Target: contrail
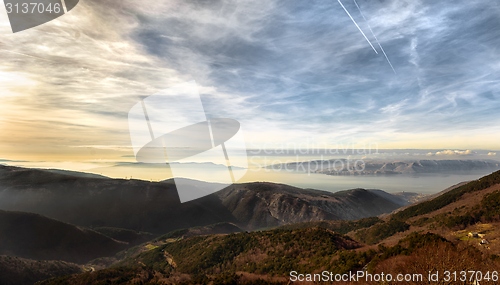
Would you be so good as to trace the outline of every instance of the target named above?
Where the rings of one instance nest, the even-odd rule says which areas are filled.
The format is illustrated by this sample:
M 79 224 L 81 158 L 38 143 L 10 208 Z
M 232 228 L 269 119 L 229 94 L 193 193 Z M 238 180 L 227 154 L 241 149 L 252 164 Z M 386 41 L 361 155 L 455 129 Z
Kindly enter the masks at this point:
M 374 37 L 377 43 L 384 55 L 391 68 L 396 75 L 396 72 L 394 68 L 384 50 L 370 26 L 370 25 L 362 12 L 356 0 L 353 0 L 356 6 L 364 20 L 366 22 L 371 33 Z
M 378 53 L 372 44 L 361 29 L 351 15 L 348 11 L 344 6 L 340 0 L 337 0 L 347 14 L 356 26 L 361 33 L 372 48 L 375 52 L 377 55 Z

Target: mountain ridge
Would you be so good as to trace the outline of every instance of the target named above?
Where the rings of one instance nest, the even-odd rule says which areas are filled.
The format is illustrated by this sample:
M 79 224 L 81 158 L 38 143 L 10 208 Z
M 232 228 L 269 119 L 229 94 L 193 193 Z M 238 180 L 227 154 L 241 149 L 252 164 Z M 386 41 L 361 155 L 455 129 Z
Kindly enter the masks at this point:
M 31 259 L 46 260 L 60 260 L 77 263 L 84 263 L 97 257 L 111 255 L 127 247 L 125 243 L 117 241 L 94 231 L 47 218 L 38 214 L 0 210 L 0 255 L 8 255 Z
M 368 190 L 353 189 L 346 192 L 332 193 L 324 191 L 298 188 L 286 185 L 261 182 L 234 184 L 220 191 L 190 202 L 180 204 L 173 179 L 160 182 L 74 176 L 42 170 L 0 166 L 0 209 L 36 213 L 71 224 L 87 227 L 113 227 L 161 234 L 172 230 L 225 222 L 233 223 L 248 230 L 278 226 L 283 224 L 322 219 L 356 219 L 388 213 L 403 206 L 382 196 Z M 218 186 L 198 181 L 195 187 L 213 187 Z

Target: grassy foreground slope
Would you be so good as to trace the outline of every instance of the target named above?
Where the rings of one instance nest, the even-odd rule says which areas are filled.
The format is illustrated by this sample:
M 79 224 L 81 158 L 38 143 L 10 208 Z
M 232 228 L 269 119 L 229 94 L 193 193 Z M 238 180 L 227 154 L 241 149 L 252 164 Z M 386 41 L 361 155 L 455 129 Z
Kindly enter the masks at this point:
M 1 276 L 0 280 L 2 285 L 24 285 L 33 284 L 37 281 L 55 277 L 58 276 L 62 276 L 79 273 L 83 272 L 82 267 L 78 265 L 61 261 L 39 261 L 7 256 L 0 256 L 0 272 Z
M 396 234 L 409 230 L 432 230 L 438 233 L 446 233 L 452 230 L 463 230 L 470 226 L 480 223 L 496 223 L 500 222 L 500 170 L 489 175 L 456 188 L 430 200 L 422 202 L 395 213 L 386 217 L 385 221 L 368 228 L 356 232 L 355 237 L 360 241 L 369 244 L 375 244 Z
M 287 274 L 292 270 L 314 271 L 320 268 L 337 268 L 338 272 L 342 272 L 354 265 L 346 262 L 350 256 L 350 250 L 361 247 L 359 243 L 347 237 L 322 228 L 306 228 L 293 230 L 281 229 L 224 235 L 218 235 L 198 236 L 174 240 L 166 240 L 164 244 L 126 259 L 108 268 L 95 273 L 91 272 L 80 275 L 47 281 L 42 284 L 92 284 L 96 282 L 115 282 L 119 280 L 132 284 L 133 280 L 138 280 L 145 284 L 189 284 L 193 283 L 202 284 L 213 282 L 220 284 L 235 282 L 241 279 L 240 275 L 245 275 L 250 279 L 257 279 L 283 281 L 280 277 Z

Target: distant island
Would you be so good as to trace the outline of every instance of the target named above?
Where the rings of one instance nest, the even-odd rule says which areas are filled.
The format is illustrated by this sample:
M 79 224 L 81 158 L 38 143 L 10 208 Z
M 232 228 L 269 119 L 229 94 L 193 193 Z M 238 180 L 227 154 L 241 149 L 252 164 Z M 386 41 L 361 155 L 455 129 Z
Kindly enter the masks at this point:
M 327 175 L 390 175 L 413 174 L 464 174 L 487 170 L 495 171 L 500 169 L 500 162 L 492 160 L 418 160 L 396 161 L 365 160 L 332 159 L 330 160 L 317 160 L 311 161 L 276 164 L 266 167 L 268 169 L 326 174 Z

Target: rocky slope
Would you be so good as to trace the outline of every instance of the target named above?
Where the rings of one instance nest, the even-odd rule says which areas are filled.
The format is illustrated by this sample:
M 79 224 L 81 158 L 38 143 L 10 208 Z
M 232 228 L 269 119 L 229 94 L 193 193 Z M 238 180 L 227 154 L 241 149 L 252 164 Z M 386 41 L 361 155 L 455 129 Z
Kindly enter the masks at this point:
M 250 228 L 260 228 L 271 227 L 293 223 L 323 220 L 350 220 L 379 215 L 391 211 L 407 204 L 404 200 L 382 191 L 359 189 L 348 190 L 334 193 L 323 191 L 296 188 L 287 185 L 261 182 L 257 183 L 234 185 L 217 193 L 225 207 L 236 217 L 240 223 L 245 224 Z

